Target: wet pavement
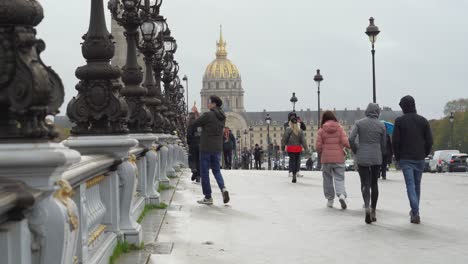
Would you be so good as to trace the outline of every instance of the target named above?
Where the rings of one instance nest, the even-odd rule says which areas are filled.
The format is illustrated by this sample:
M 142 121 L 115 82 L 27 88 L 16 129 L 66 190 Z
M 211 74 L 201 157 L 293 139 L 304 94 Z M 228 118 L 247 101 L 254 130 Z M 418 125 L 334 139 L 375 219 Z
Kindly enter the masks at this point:
M 155 264 L 210 263 L 243 263 L 422 263 L 468 263 L 468 173 L 446 174 L 424 174 L 422 186 L 421 215 L 422 224 L 418 225 L 410 224 L 408 215 L 409 209 L 403 177 L 400 172 L 389 172 L 388 180 L 379 182 L 380 195 L 377 214 L 377 222 L 371 225 L 365 225 L 359 179 L 356 172 L 346 172 L 346 184 L 348 195 L 348 210 L 342 210 L 337 199 L 333 208 L 327 208 L 323 194 L 321 172 L 305 172 L 305 177 L 298 179 L 298 183 L 292 184 L 284 171 L 222 171 L 232 199 L 228 206 L 222 205 L 222 197 L 212 177 L 215 205 L 209 206 L 196 204 L 196 200 L 201 198 L 201 186 L 190 182 L 190 178 L 184 177 L 180 181 L 156 243 L 162 249 L 156 254 L 151 255 L 149 263 Z

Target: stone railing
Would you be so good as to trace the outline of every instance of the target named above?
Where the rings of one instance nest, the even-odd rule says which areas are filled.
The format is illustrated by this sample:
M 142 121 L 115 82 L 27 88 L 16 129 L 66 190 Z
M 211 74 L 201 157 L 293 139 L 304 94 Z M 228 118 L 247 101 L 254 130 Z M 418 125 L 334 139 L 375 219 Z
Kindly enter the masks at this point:
M 125 136 L 94 136 L 70 138 L 61 144 L 53 143 L 46 143 L 22 149 L 21 143 L 8 145 L 12 152 L 6 155 L 8 146 L 3 146 L 0 150 L 0 257 L 0 263 L 10 264 L 51 263 L 107 263 L 119 239 L 124 240 L 131 244 L 139 245 L 142 240 L 142 227 L 136 222 L 146 204 L 159 204 L 159 194 L 157 190 L 159 182 L 168 182 L 168 177 L 181 168 L 187 166 L 187 154 L 185 148 L 175 136 L 144 134 Z

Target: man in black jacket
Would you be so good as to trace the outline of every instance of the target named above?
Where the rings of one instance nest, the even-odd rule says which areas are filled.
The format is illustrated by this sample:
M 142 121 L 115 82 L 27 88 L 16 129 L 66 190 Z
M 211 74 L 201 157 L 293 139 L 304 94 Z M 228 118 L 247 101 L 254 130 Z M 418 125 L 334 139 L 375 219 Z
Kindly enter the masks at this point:
M 225 186 L 223 177 L 222 177 L 220 169 L 220 163 L 221 153 L 223 150 L 223 129 L 225 125 L 226 117 L 221 108 L 222 104 L 222 100 L 218 97 L 213 95 L 209 99 L 208 105 L 209 111 L 202 114 L 198 119 L 194 121 L 193 126 L 202 128 L 200 143 L 200 173 L 202 181 L 202 187 L 204 198 L 197 203 L 210 205 L 213 204 L 212 194 L 209 176 L 209 169 L 211 168 L 213 174 L 222 193 L 224 203 L 228 203 L 230 199 L 229 194 Z
M 409 95 L 402 98 L 399 104 L 403 111 L 404 115 L 396 119 L 393 135 L 393 149 L 396 161 L 398 162 L 403 172 L 406 184 L 408 198 L 411 205 L 410 222 L 416 224 L 420 224 L 419 205 L 421 189 L 421 180 L 424 167 L 424 159 L 430 152 L 432 147 L 433 141 L 431 130 L 428 121 L 423 117 L 416 113 L 415 100 Z

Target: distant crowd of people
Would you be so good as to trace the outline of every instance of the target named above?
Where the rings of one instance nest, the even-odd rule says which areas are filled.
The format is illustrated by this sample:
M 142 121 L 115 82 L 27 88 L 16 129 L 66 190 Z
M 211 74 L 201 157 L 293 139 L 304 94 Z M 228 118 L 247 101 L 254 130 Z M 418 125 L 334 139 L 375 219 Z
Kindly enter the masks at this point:
M 399 104 L 404 114 L 396 119 L 392 131 L 379 119 L 380 113 L 380 108 L 378 104 L 370 103 L 367 107 L 364 118 L 356 122 L 349 137 L 332 111 L 325 111 L 321 118 L 320 126 L 315 144 L 315 148 L 318 153 L 323 179 L 323 189 L 328 207 L 333 207 L 335 197 L 337 197 L 342 209 L 347 209 L 347 195 L 345 185 L 345 165 L 346 149 L 350 149 L 354 155 L 354 163 L 360 176 L 362 197 L 364 202 L 365 220 L 367 224 L 377 221 L 376 211 L 379 195 L 378 178 L 386 179 L 386 173 L 393 156 L 403 172 L 405 180 L 410 207 L 410 223 L 420 224 L 419 204 L 421 193 L 421 179 L 424 166 L 424 159 L 430 152 L 433 141 L 428 121 L 423 117 L 417 114 L 414 97 L 406 96 L 401 99 Z M 211 168 L 222 194 L 224 203 L 228 203 L 230 199 L 220 169 L 221 152 L 223 153 L 225 169 L 232 169 L 232 154 L 236 147 L 236 140 L 230 129 L 225 126 L 226 117 L 221 108 L 222 102 L 218 96 L 211 96 L 208 105 L 209 111 L 199 116 L 198 110 L 195 105 L 189 115 L 187 139 L 189 146 L 189 158 L 193 181 L 201 182 L 204 196 L 198 203 L 209 205 L 213 203 L 208 170 Z M 285 151 L 289 157 L 289 174 L 292 178 L 292 183 L 296 183 L 301 164 L 301 154 L 308 149 L 304 134 L 306 127 L 294 111 L 289 113 L 281 143 L 281 149 Z M 261 169 L 263 157 L 263 150 L 257 143 L 253 151 L 254 164 L 255 169 Z M 241 155 L 243 169 L 247 169 L 252 154 L 245 148 Z M 313 161 L 309 158 L 306 165 L 311 169 Z

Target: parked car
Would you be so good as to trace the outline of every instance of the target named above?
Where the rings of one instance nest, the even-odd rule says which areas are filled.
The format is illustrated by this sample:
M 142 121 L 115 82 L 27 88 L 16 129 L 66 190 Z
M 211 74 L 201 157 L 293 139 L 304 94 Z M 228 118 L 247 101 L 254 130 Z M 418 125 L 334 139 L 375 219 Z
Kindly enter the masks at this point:
M 300 170 L 306 171 L 307 169 L 306 162 L 307 164 L 307 159 L 301 159 L 300 168 Z
M 349 159 L 345 161 L 345 170 L 348 171 L 353 171 L 355 170 L 354 161 L 355 160 Z
M 430 172 L 430 161 L 432 158 L 432 156 L 429 156 L 425 158 L 425 161 L 424 172 Z
M 433 172 L 442 172 L 442 162 L 444 159 L 448 160 L 450 156 L 451 155 L 461 153 L 457 150 L 437 150 L 439 151 L 435 151 L 433 156 L 431 160 L 430 161 L 430 171 Z
M 452 154 L 448 160 L 443 160 L 442 163 L 442 171 L 445 172 L 467 172 L 468 170 L 468 164 L 467 162 L 468 154 L 462 153 L 458 153 L 460 154 Z

